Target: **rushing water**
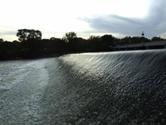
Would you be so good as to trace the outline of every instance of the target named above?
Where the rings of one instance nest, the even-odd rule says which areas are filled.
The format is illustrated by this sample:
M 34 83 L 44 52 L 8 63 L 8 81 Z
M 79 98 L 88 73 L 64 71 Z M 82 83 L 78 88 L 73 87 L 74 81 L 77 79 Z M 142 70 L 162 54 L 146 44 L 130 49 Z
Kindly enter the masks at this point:
M 0 63 L 0 72 L 1 76 L 0 91 L 7 89 L 0 96 L 0 101 L 3 101 L 3 104 L 0 104 L 0 121 L 9 124 L 19 124 L 24 123 L 28 119 L 27 124 L 47 124 L 52 125 L 56 124 L 61 125 L 75 124 L 82 125 L 82 124 L 89 125 L 87 124 L 95 125 L 99 124 L 118 125 L 141 125 L 164 124 L 166 121 L 166 50 L 151 50 L 149 51 L 133 51 L 123 52 L 101 53 L 95 53 L 75 54 L 67 55 L 53 59 L 49 59 L 32 61 L 4 62 Z M 9 106 L 20 104 L 19 111 L 14 111 L 9 107 L 4 105 L 11 102 L 8 96 L 14 97 L 12 93 L 18 93 L 14 95 L 16 101 Z M 18 114 L 16 113 L 24 114 L 24 116 L 16 116 L 6 115 L 5 112 L 9 113 Z M 25 110 L 28 106 L 29 114 L 25 113 Z M 23 98 L 16 99 L 20 93 Z M 25 102 L 22 105 L 18 102 Z M 12 123 L 8 121 L 13 120 Z M 21 91 L 22 88 L 25 92 Z M 15 69 L 20 69 L 16 71 Z

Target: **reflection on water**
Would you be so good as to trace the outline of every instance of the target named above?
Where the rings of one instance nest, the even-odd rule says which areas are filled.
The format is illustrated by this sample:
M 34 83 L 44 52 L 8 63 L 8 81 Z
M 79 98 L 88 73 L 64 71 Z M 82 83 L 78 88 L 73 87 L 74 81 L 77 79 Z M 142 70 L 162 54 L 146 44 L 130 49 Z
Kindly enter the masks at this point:
M 165 71 L 166 63 L 166 55 L 165 50 L 161 51 L 146 51 L 124 52 L 109 53 L 91 54 L 76 54 L 68 55 L 61 57 L 57 60 L 58 64 L 57 73 L 60 73 L 62 77 L 58 77 L 60 84 L 63 85 L 63 92 L 60 94 L 62 98 L 59 99 L 59 104 L 52 108 L 47 111 L 48 112 L 52 111 L 58 107 L 58 111 L 53 112 L 54 115 L 59 111 L 61 111 L 58 116 L 51 115 L 50 117 L 53 117 L 52 122 L 62 124 L 60 123 L 81 124 L 111 124 L 115 125 L 124 124 L 161 124 L 165 122 L 166 107 L 165 103 L 166 99 L 166 88 L 165 84 L 166 80 L 166 69 Z M 47 88 L 51 93 L 56 94 L 55 84 Z M 50 100 L 46 100 L 53 105 L 56 100 L 55 97 Z
M 111 125 L 138 125 L 164 124 L 166 119 L 166 66 L 166 50 L 156 50 L 154 51 L 133 51 L 125 52 L 77 54 L 66 55 L 58 58 L 26 62 L 11 62 L 8 64 L 0 63 L 0 73 L 3 78 L 0 78 L 7 81 L 1 82 L 0 85 L 2 88 L 2 83 L 5 85 L 11 85 L 6 83 L 10 83 L 10 81 L 16 81 L 11 78 L 15 78 L 17 82 L 12 82 L 17 85 L 13 88 L 9 87 L 10 91 L 3 95 L 3 101 L 0 97 L 2 103 L 0 103 L 0 112 L 3 112 L 4 116 L 0 117 L 0 120 L 11 122 L 15 125 L 18 123 L 25 123 L 24 119 L 29 119 L 28 124 L 32 124 L 67 125 L 65 124 L 87 125 L 91 124 L 98 125 L 98 124 L 102 125 L 106 124 Z M 33 112 L 28 114 L 22 110 L 26 105 L 31 112 Z M 12 106 L 7 107 L 8 103 Z M 17 79 L 21 79 L 22 83 Z M 24 102 L 28 102 L 25 106 Z M 17 108 L 17 103 L 20 106 Z M 18 115 L 11 115 L 12 113 Z M 17 77 L 14 77 L 14 73 Z M 14 111 L 12 107 L 15 107 Z M 20 115 L 25 114 L 27 115 Z

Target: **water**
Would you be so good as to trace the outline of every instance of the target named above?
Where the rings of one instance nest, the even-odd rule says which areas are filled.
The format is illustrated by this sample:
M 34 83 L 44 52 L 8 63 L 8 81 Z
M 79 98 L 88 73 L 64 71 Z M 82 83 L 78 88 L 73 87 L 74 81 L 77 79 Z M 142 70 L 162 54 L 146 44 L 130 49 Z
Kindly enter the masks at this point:
M 80 125 L 85 124 L 95 125 L 100 124 L 126 125 L 164 124 L 166 119 L 166 65 L 166 50 L 151 50 L 149 51 L 132 51 L 124 52 L 102 53 L 91 53 L 66 55 L 58 58 L 30 61 L 26 61 L 4 62 L 0 63 L 0 73 L 1 77 L 0 90 L 1 94 L 0 99 L 2 103 L 0 103 L 0 123 L 7 124 L 46 124 L 52 125 L 56 124 L 61 125 L 76 124 Z

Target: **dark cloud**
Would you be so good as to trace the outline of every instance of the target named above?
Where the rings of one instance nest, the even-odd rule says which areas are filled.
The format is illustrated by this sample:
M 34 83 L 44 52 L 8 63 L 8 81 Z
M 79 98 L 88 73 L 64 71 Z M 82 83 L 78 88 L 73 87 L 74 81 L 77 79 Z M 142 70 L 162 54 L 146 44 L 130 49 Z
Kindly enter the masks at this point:
M 140 35 L 143 30 L 147 36 L 150 37 L 156 36 L 166 32 L 166 10 L 165 5 L 166 7 L 166 1 L 164 0 L 159 0 L 157 1 L 153 1 L 149 14 L 145 19 L 141 19 L 127 18 L 119 16 L 113 15 L 102 16 L 96 17 L 92 19 L 88 19 L 86 20 L 90 25 L 93 28 L 97 31 L 100 32 L 111 32 L 118 33 L 126 35 Z

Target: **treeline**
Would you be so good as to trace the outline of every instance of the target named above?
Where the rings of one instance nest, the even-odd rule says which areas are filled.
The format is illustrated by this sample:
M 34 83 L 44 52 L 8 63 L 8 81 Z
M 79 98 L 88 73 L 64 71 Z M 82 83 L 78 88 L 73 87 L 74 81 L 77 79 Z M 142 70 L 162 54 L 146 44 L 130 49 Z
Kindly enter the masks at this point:
M 144 37 L 126 37 L 121 39 L 113 37 L 112 35 L 104 35 L 100 37 L 98 36 L 92 36 L 91 35 L 89 39 L 85 39 L 78 37 L 77 37 L 76 33 L 72 32 L 66 33 L 64 37 L 61 39 L 53 37 L 49 39 L 42 39 L 42 35 L 41 31 L 37 30 L 25 29 L 21 29 L 17 32 L 16 36 L 17 35 L 19 41 L 11 41 L 13 42 L 7 41 L 3 41 L 3 39 L 0 39 L 0 58 L 1 60 L 12 59 L 21 59 L 36 58 L 45 57 L 58 56 L 64 54 L 71 53 L 92 52 L 112 51 L 116 51 L 115 46 L 120 45 L 137 43 L 141 42 L 145 42 L 158 41 L 165 40 L 158 37 L 155 37 L 151 39 L 148 39 Z

